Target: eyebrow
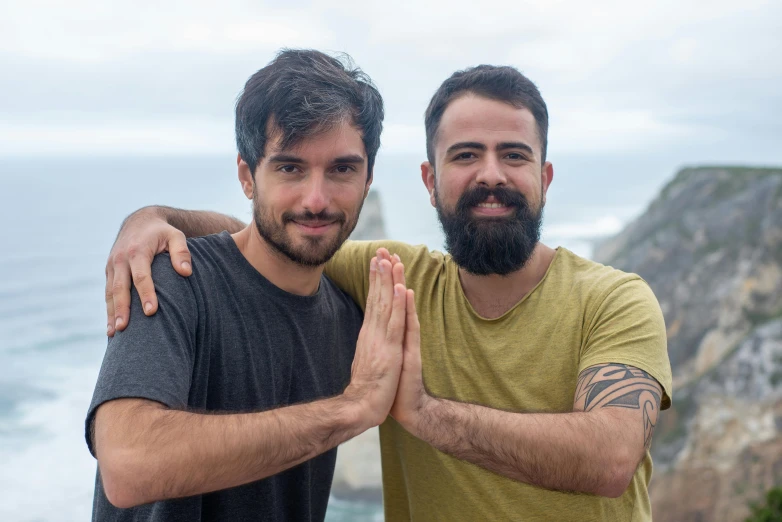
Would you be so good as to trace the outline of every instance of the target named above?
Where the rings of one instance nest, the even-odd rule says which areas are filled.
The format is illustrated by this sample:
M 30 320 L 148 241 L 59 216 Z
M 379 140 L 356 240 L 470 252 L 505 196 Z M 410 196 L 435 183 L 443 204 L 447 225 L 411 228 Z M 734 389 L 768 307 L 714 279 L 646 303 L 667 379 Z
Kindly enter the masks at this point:
M 532 147 L 522 142 L 502 142 L 496 146 L 495 150 L 500 151 L 511 149 L 519 149 L 527 151 L 530 154 L 534 154 Z
M 488 150 L 485 144 L 478 142 L 460 142 L 452 145 L 447 149 L 446 154 L 449 154 L 457 150 L 466 149 L 474 149 L 482 151 Z M 496 151 L 501 151 L 511 149 L 519 149 L 527 151 L 530 154 L 534 154 L 533 149 L 528 145 L 522 142 L 500 142 L 495 148 Z
M 477 142 L 458 142 L 448 147 L 445 154 L 448 154 L 454 151 L 462 149 L 475 149 L 483 151 L 487 150 L 487 148 L 484 144 Z
M 352 155 L 342 156 L 338 157 L 333 160 L 333 163 L 346 164 L 361 164 L 365 163 L 365 159 L 362 155 L 353 154 Z
M 280 163 L 307 164 L 307 162 L 302 158 L 289 154 L 281 153 L 279 154 L 275 154 L 269 157 L 269 162 Z M 334 159 L 331 163 L 348 164 L 364 164 L 365 160 L 363 156 L 356 154 L 350 154 L 352 155 L 341 156 Z
M 269 157 L 269 162 L 286 163 L 292 163 L 301 164 L 306 163 L 305 160 L 299 157 L 282 153 L 284 154 L 276 154 Z

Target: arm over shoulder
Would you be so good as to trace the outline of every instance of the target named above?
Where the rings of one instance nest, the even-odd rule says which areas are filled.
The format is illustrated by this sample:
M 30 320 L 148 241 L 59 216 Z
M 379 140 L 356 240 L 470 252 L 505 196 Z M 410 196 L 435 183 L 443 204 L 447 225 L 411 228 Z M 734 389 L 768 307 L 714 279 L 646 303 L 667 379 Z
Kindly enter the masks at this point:
M 135 288 L 133 292 L 131 320 L 126 329 L 110 338 L 85 423 L 85 436 L 90 451 L 94 456 L 93 423 L 97 409 L 106 402 L 122 398 L 139 398 L 152 400 L 172 408 L 184 409 L 188 402 L 196 343 L 195 339 L 198 322 L 198 308 L 190 280 L 177 274 L 172 267 L 167 253 L 156 256 L 152 266 L 152 273 L 159 298 L 159 310 L 157 314 L 148 317 L 144 315 Z

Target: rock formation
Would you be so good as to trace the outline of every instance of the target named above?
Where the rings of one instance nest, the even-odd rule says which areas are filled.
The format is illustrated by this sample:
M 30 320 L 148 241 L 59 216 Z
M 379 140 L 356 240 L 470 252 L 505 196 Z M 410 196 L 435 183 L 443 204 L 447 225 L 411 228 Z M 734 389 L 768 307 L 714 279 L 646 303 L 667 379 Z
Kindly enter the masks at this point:
M 782 484 L 782 169 L 710 167 L 682 169 L 644 213 L 617 236 L 597 246 L 593 257 L 598 261 L 642 276 L 650 284 L 662 307 L 668 331 L 668 348 L 674 376 L 673 408 L 661 416 L 652 450 L 656 470 L 651 489 L 655 521 L 737 522 L 749 514 L 747 502 L 759 500 L 768 488 Z

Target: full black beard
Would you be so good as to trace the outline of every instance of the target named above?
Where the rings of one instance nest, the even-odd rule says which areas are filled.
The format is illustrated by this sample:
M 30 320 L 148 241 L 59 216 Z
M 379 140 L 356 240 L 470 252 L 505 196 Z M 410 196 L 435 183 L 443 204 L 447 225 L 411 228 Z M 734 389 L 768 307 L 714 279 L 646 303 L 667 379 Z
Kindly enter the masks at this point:
M 435 190 L 436 209 L 446 240 L 446 248 L 458 266 L 475 275 L 506 275 L 523 268 L 530 258 L 540 238 L 542 221 L 542 206 L 535 211 L 531 209 L 525 197 L 521 193 L 502 187 L 491 189 L 479 186 L 465 192 L 459 199 L 453 212 L 446 212 Z M 472 208 L 484 202 L 492 194 L 499 203 L 516 209 L 511 216 L 493 217 L 476 217 L 472 215 Z
M 317 214 L 305 211 L 304 213 L 298 214 L 289 211 L 282 214 L 282 224 L 275 222 L 272 216 L 266 214 L 254 194 L 253 203 L 253 218 L 257 230 L 266 243 L 279 253 L 299 265 L 311 267 L 319 266 L 327 262 L 339 249 L 355 228 L 363 204 L 362 200 L 354 216 L 349 220 L 344 213 L 331 214 L 324 211 Z M 331 241 L 324 238 L 307 238 L 305 246 L 297 248 L 293 243 L 285 227 L 286 224 L 294 220 L 304 222 L 316 219 L 336 222 L 340 227 L 340 233 Z

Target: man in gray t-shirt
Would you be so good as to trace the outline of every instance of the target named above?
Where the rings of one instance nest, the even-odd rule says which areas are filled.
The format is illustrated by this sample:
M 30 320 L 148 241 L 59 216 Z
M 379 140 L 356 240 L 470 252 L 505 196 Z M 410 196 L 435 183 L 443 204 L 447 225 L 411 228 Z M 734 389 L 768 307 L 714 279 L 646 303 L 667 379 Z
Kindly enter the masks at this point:
M 175 410 L 206 412 L 258 412 L 341 394 L 350 380 L 350 368 L 362 319 L 358 306 L 323 275 L 315 295 L 298 296 L 277 288 L 247 262 L 228 232 L 189 240 L 194 274 L 186 279 L 173 271 L 168 254 L 157 255 L 152 268 L 160 304 L 158 314 L 144 318 L 137 293 L 128 327 L 110 340 L 86 422 L 90 426 L 96 409 L 106 401 L 127 397 L 150 399 Z M 94 514 L 98 520 L 237 520 L 237 513 L 248 513 L 253 520 L 322 520 L 325 514 L 336 456 L 336 447 L 276 475 L 238 487 L 172 501 L 149 504 L 136 509 L 132 516 L 108 503 L 99 474 L 96 483 Z
M 369 188 L 383 117 L 381 96 L 364 75 L 317 51 L 287 50 L 249 79 L 235 109 L 239 177 L 244 193 L 253 203 L 253 223 L 232 235 L 225 232 L 189 241 L 192 275 L 186 279 L 174 272 L 167 254 L 155 258 L 152 271 L 158 296 L 134 295 L 132 321 L 119 327 L 109 344 L 86 421 L 86 442 L 98 461 L 93 520 L 231 520 L 323 520 L 334 468 L 336 446 L 385 420 L 394 401 L 402 363 L 404 337 L 418 338 L 412 291 L 405 289 L 402 263 L 373 260 L 369 268 L 370 288 L 363 323 L 357 306 L 323 275 L 323 267 L 352 231 Z M 187 230 L 172 209 L 147 209 L 128 218 L 135 223 L 158 211 Z M 117 278 L 118 289 L 130 282 Z

